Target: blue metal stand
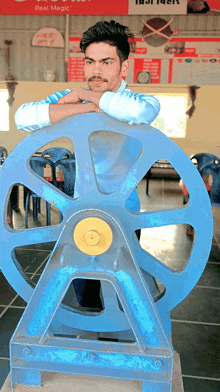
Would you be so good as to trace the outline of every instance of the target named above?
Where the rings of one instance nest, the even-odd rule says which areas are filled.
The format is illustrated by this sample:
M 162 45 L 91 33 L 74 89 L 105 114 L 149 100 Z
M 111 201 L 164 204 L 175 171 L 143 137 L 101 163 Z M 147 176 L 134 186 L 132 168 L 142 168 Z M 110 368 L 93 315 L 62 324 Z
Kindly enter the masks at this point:
M 143 391 L 166 392 L 172 390 L 173 349 L 169 339 L 171 325 L 169 312 L 188 295 L 202 274 L 211 248 L 212 238 L 212 218 L 210 202 L 202 179 L 193 164 L 177 145 L 159 131 L 147 125 L 133 126 L 110 119 L 106 114 L 89 114 L 71 117 L 41 131 L 35 132 L 20 143 L 8 157 L 1 170 L 1 193 L 0 218 L 2 222 L 3 257 L 1 267 L 5 276 L 21 297 L 29 303 L 10 342 L 11 374 L 11 387 L 17 383 L 40 385 L 41 379 L 40 370 L 143 380 Z M 130 194 L 156 160 L 165 159 L 178 171 L 190 194 L 190 202 L 179 209 L 133 213 L 126 208 L 126 202 Z M 194 227 L 196 234 L 190 258 L 183 272 L 172 270 L 141 248 L 134 234 L 137 229 L 163 226 L 171 224 L 189 224 Z M 42 146 L 42 141 L 48 143 L 61 136 L 68 137 L 73 141 L 76 158 L 76 177 L 75 198 L 69 197 L 49 183 L 35 175 L 29 165 L 30 156 Z M 62 213 L 63 220 L 59 225 L 32 229 L 15 231 L 7 225 L 7 205 L 11 186 L 16 183 L 22 183 L 48 202 L 52 202 Z M 91 256 L 79 250 L 73 237 L 77 224 L 87 218 L 101 218 L 112 230 L 112 245 L 102 254 Z M 102 312 L 92 313 L 64 306 L 62 301 L 72 281 L 77 278 L 101 280 L 104 308 Z M 34 291 L 24 272 L 18 264 L 13 249 L 18 246 L 56 241 L 56 246 Z M 102 141 L 106 134 L 117 152 L 118 160 L 116 169 L 121 175 L 114 176 L 114 165 L 105 156 L 106 146 Z M 94 339 L 83 339 L 82 330 L 90 333 L 120 335 L 120 342 Z M 166 287 L 165 295 L 156 302 L 152 276 Z M 104 156 L 100 166 L 106 165 L 107 175 L 105 186 L 99 181 L 101 168 L 95 159 L 99 154 Z M 126 148 L 126 137 L 133 141 L 137 153 L 132 155 Z M 15 162 L 20 171 L 14 173 Z M 125 341 L 130 334 L 133 338 Z

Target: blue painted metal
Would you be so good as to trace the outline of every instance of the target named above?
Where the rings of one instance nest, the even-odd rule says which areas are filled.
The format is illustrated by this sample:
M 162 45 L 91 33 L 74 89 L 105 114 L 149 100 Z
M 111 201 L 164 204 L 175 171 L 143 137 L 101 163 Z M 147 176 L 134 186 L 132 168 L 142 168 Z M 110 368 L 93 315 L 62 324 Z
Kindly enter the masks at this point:
M 170 320 L 168 312 L 187 296 L 202 274 L 211 248 L 212 238 L 212 217 L 210 201 L 202 179 L 193 164 L 179 147 L 158 130 L 147 125 L 133 126 L 115 120 L 104 114 L 85 114 L 66 119 L 46 129 L 32 133 L 14 149 L 1 169 L 1 194 L 0 217 L 2 224 L 3 258 L 1 264 L 2 270 L 9 282 L 23 299 L 29 303 L 11 341 L 11 364 L 12 386 L 21 379 L 23 384 L 28 383 L 29 368 L 33 373 L 34 385 L 40 385 L 40 369 L 143 380 L 143 391 L 171 391 L 173 349 L 168 337 L 170 332 Z M 134 213 L 127 209 L 125 203 L 131 192 L 156 160 L 165 159 L 178 171 L 190 194 L 190 202 L 182 207 L 169 210 Z M 196 233 L 190 259 L 184 270 L 180 272 L 172 270 L 140 247 L 134 233 L 137 229 L 162 226 L 173 224 L 189 224 L 194 227 Z M 30 156 L 44 145 L 61 136 L 70 138 L 73 142 L 77 165 L 75 198 L 69 197 L 32 172 L 29 163 Z M 11 188 L 14 183 L 22 183 L 47 201 L 51 201 L 62 212 L 63 220 L 59 225 L 33 229 L 15 231 L 7 225 L 7 204 Z M 113 242 L 109 249 L 102 255 L 91 257 L 80 252 L 73 241 L 73 231 L 76 224 L 83 218 L 93 216 L 98 217 L 108 222 L 113 232 Z M 103 298 L 105 305 L 103 312 L 93 315 L 69 309 L 60 304 L 71 282 L 75 278 L 101 279 Z M 40 243 L 56 241 L 56 245 L 38 284 L 34 291 L 29 283 L 27 277 L 16 260 L 13 249 L 18 246 Z M 118 165 L 115 170 L 122 174 L 110 176 L 114 170 L 111 166 L 111 152 L 109 156 L 109 174 L 104 189 L 99 180 L 99 169 L 96 165 L 95 148 L 99 135 L 110 131 L 111 140 L 118 155 Z M 77 332 L 81 330 L 108 333 L 116 332 L 122 335 L 131 329 L 137 342 L 131 344 L 83 340 L 54 337 L 54 333 L 70 330 Z M 134 145 L 143 147 L 139 158 L 121 146 L 117 152 L 118 141 L 123 135 L 128 135 L 134 141 Z M 152 275 L 167 287 L 165 295 L 154 304 L 153 298 Z M 124 312 L 120 309 L 117 297 L 120 299 Z M 19 172 L 14 171 L 14 167 L 19 167 Z

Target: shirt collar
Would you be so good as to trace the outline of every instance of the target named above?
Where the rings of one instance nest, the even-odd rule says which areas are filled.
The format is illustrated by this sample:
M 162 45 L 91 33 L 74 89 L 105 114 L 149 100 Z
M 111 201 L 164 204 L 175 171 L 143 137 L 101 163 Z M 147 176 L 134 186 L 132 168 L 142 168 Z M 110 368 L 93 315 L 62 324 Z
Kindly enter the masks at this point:
M 122 78 L 121 85 L 118 90 L 115 91 L 118 92 L 123 92 L 125 90 L 127 82 L 126 84 L 126 81 L 123 79 Z

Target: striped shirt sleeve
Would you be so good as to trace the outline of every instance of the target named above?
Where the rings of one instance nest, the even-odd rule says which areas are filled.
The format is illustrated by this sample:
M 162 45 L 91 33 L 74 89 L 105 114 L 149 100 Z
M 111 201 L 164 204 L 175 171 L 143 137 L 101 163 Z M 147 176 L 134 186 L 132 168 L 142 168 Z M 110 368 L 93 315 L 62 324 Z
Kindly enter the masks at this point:
M 131 125 L 144 123 L 149 124 L 158 116 L 160 109 L 160 105 L 158 101 L 154 96 L 137 93 L 134 93 L 126 88 L 123 92 L 105 92 L 102 96 L 99 102 L 99 106 L 101 110 L 113 117 L 121 121 L 127 122 Z
M 49 114 L 49 104 L 56 104 L 59 99 L 67 94 L 72 91 L 69 89 L 67 89 L 62 91 L 56 92 L 46 98 L 46 99 L 39 102 L 32 102 L 24 104 L 16 111 L 15 116 L 15 122 L 18 129 L 24 131 L 29 132 L 51 125 Z

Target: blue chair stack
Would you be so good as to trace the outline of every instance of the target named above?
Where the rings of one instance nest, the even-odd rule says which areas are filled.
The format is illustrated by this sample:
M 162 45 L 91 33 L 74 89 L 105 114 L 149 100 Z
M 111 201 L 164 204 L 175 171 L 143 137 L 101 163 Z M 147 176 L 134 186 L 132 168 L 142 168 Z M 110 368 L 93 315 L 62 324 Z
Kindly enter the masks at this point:
M 56 184 L 56 180 L 54 175 L 55 171 L 54 164 L 48 159 L 44 157 L 38 157 L 34 156 L 30 158 L 30 166 L 33 171 L 41 177 L 43 178 L 44 176 L 44 168 L 47 164 L 51 167 L 52 171 L 52 182 L 55 186 Z M 25 211 L 25 227 L 28 228 L 28 210 L 29 200 L 31 196 L 33 199 L 33 217 L 34 221 L 37 220 L 37 216 L 40 211 L 39 205 L 40 201 L 40 197 L 37 194 L 26 187 L 25 188 L 26 192 Z M 50 203 L 46 202 L 47 221 L 47 225 L 51 225 L 50 207 Z

